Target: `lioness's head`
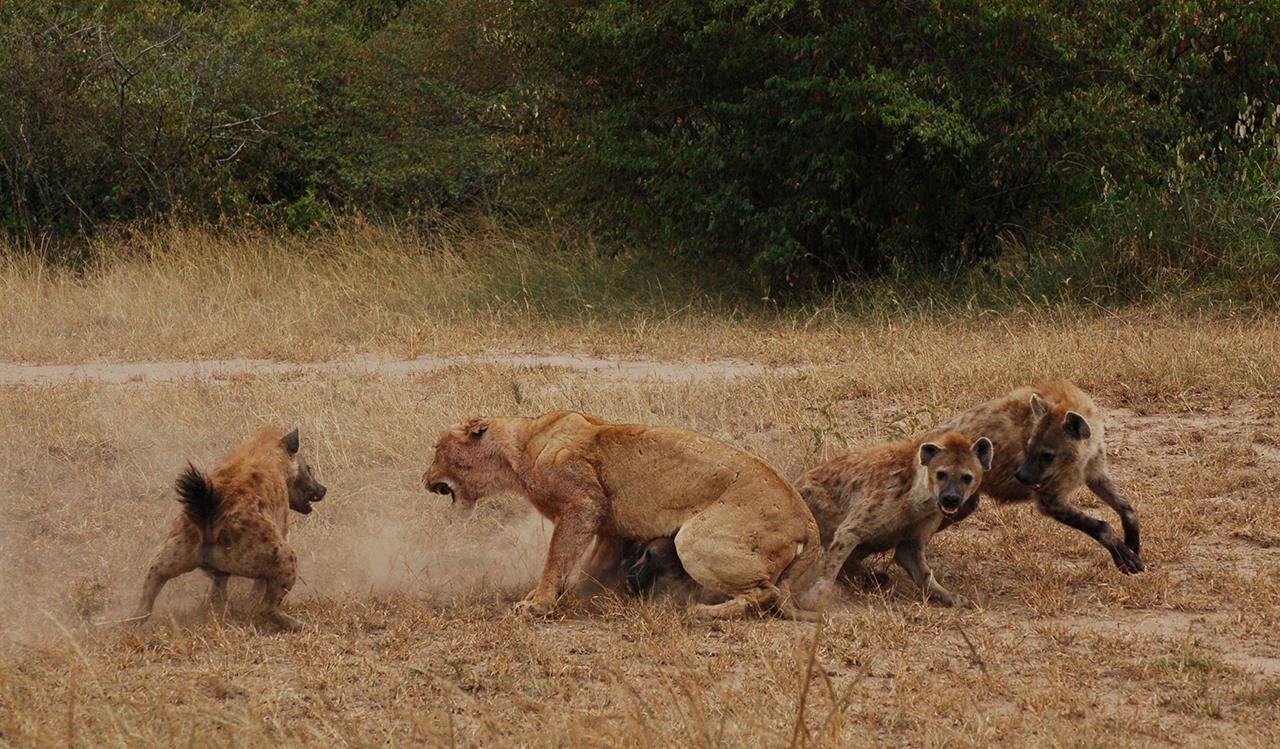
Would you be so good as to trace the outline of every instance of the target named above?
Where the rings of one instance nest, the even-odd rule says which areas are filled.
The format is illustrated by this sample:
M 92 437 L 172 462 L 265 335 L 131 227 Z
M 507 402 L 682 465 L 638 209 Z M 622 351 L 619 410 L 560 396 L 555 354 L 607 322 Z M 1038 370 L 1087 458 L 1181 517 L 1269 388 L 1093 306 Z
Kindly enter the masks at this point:
M 1037 489 L 1052 483 L 1064 471 L 1075 465 L 1079 452 L 1093 434 L 1090 425 L 1080 413 L 1047 403 L 1034 392 L 1030 397 L 1030 405 L 1034 426 L 1025 447 L 1025 459 L 1015 473 L 1015 478 L 1022 484 Z
M 311 504 L 322 500 L 328 489 L 316 480 L 309 465 L 300 453 L 300 439 L 299 430 L 295 428 L 280 440 L 280 444 L 289 460 L 288 476 L 287 481 L 290 508 L 302 514 L 308 514 L 312 511 Z
M 918 451 L 919 462 L 924 468 L 931 494 L 943 515 L 954 515 L 973 494 L 980 484 L 984 474 L 991 466 L 993 451 L 992 443 L 985 437 L 972 441 L 958 432 L 947 432 L 936 440 L 921 444 Z
M 454 507 L 464 513 L 469 513 L 477 500 L 492 493 L 516 488 L 518 478 L 507 456 L 501 435 L 493 433 L 491 420 L 484 418 L 474 418 L 455 424 L 437 440 L 432 466 L 423 474 L 423 485 L 432 493 L 450 496 Z

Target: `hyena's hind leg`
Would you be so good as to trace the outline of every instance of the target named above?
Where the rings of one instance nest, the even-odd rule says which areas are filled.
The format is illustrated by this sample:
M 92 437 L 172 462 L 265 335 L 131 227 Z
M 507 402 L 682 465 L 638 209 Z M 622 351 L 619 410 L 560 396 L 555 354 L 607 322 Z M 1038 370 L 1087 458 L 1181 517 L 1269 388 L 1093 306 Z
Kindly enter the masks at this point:
M 200 564 L 199 539 L 181 531 L 176 531 L 167 538 L 149 569 L 138 608 L 131 619 L 141 622 L 150 617 L 156 600 L 161 590 L 168 581 L 173 578 L 197 568 Z
M 210 594 L 209 603 L 214 612 L 220 614 L 225 612 L 228 598 L 228 583 L 230 575 L 228 573 L 207 569 L 205 570 L 211 579 L 212 583 Z
M 1135 555 L 1140 555 L 1140 526 L 1137 512 L 1111 479 L 1105 462 L 1099 467 L 1090 473 L 1090 477 L 1086 479 L 1086 484 L 1092 492 L 1119 514 L 1124 534 L 1125 545 L 1129 547 Z

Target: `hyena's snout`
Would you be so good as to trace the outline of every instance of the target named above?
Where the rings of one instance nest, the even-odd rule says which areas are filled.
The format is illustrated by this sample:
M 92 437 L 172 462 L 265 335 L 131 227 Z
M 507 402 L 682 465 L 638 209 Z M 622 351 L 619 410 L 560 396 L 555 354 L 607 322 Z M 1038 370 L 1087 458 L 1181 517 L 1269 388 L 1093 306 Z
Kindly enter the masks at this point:
M 939 506 L 945 514 L 952 514 L 959 510 L 962 504 L 964 499 L 960 493 L 954 492 L 947 492 L 940 495 L 938 499 Z
M 1023 485 L 1034 488 L 1039 487 L 1042 482 L 1042 472 L 1038 466 L 1032 464 L 1028 461 L 1020 466 L 1014 474 L 1016 480 Z

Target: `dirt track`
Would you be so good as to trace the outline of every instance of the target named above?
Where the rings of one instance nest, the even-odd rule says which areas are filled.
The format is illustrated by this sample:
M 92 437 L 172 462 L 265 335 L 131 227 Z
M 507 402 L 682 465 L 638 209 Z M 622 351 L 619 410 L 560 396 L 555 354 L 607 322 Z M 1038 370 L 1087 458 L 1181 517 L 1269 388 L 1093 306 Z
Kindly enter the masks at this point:
M 110 383 L 170 381 L 188 379 L 215 381 L 240 376 L 314 374 L 384 375 L 396 377 L 435 372 L 454 367 L 494 365 L 508 367 L 551 367 L 573 370 L 611 381 L 642 381 L 646 380 L 695 381 L 767 374 L 789 374 L 805 370 L 807 366 L 773 367 L 730 359 L 670 362 L 646 360 L 619 360 L 571 355 L 541 355 L 495 353 L 482 356 L 429 357 L 401 360 L 370 356 L 320 362 L 292 363 L 260 359 L 238 358 L 215 360 L 133 362 L 95 362 L 76 364 L 34 365 L 0 362 L 0 384 L 48 384 L 84 381 Z

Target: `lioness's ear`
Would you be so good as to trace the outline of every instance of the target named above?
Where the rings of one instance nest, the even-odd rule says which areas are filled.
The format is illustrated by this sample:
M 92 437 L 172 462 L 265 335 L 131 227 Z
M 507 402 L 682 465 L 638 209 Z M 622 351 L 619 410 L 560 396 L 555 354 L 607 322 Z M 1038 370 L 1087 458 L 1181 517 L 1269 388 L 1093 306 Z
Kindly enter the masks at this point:
M 299 429 L 296 427 L 281 439 L 281 443 L 289 456 L 295 456 L 300 448 L 300 440 Z
M 489 421 L 486 419 L 474 419 L 468 426 L 467 431 L 472 439 L 478 439 L 486 433 L 489 427 Z
M 1069 437 L 1078 440 L 1087 440 L 1091 435 L 1091 429 L 1083 416 L 1078 413 L 1073 411 L 1069 411 L 1066 416 L 1064 423 L 1064 430 Z
M 1029 402 L 1033 416 L 1037 418 L 1043 417 L 1047 410 L 1047 408 L 1044 402 L 1038 394 L 1032 393 Z
M 985 437 L 981 437 L 973 445 L 972 450 L 973 454 L 977 457 L 984 471 L 990 470 L 992 464 L 993 454 L 993 446 L 990 440 Z
M 927 465 L 943 450 L 940 446 L 934 443 L 925 442 L 920 446 L 918 456 L 921 465 Z

